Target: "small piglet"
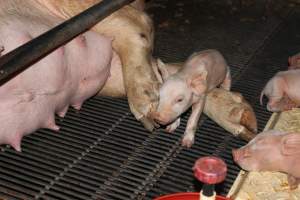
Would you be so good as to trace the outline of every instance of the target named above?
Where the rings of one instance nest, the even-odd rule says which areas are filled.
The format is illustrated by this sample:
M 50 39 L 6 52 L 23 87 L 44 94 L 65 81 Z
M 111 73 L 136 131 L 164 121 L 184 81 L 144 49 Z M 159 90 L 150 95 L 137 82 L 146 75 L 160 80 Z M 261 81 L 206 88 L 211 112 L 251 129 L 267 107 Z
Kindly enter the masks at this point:
M 249 141 L 255 137 L 257 132 L 257 122 L 255 114 L 251 106 L 240 93 L 236 92 L 228 91 L 224 89 L 220 88 L 215 88 L 207 94 L 204 108 L 203 112 L 211 119 L 226 130 L 231 133 L 235 136 L 239 137 L 247 141 Z
M 169 125 L 166 129 L 174 130 L 179 125 L 180 121 L 179 116 L 187 110 L 192 105 L 192 112 L 187 124 L 182 143 L 183 146 L 191 147 L 194 141 L 194 137 L 198 122 L 204 106 L 207 93 L 221 84 L 221 87 L 227 90 L 230 90 L 231 82 L 230 70 L 223 56 L 217 50 L 209 49 L 192 54 L 187 60 L 179 71 L 169 76 L 168 72 L 166 68 L 160 67 L 159 69 L 161 72 L 164 82 L 160 90 L 160 99 L 157 111 L 152 113 L 152 117 L 159 123 L 163 125 Z
M 274 130 L 269 130 L 259 134 L 246 145 L 237 150 L 233 150 L 232 152 L 234 160 L 239 166 L 245 170 L 250 171 L 276 171 L 283 172 L 288 174 L 288 181 L 291 189 L 296 189 L 300 181 L 300 133 L 293 133 L 285 132 Z
M 262 103 L 262 99 L 265 94 L 268 97 L 269 101 L 268 100 L 267 108 L 269 111 L 276 112 L 287 110 L 297 107 L 300 105 L 300 69 L 295 69 L 293 70 L 283 71 L 279 72 L 271 79 L 268 82 L 261 93 L 260 100 L 261 105 Z

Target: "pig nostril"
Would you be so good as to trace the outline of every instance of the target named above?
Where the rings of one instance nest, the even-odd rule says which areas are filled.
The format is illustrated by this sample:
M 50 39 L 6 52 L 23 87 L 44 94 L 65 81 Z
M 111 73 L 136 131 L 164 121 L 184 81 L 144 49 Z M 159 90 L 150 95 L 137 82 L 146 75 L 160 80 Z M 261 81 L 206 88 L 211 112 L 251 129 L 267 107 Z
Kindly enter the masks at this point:
M 161 120 L 160 120 L 156 118 L 154 118 L 154 121 L 157 123 L 161 124 Z
M 166 125 L 166 122 L 163 120 L 157 117 L 157 118 L 152 119 L 157 123 L 161 125 Z
M 238 160 L 238 153 L 236 149 L 233 149 L 232 152 L 233 158 L 236 163 Z

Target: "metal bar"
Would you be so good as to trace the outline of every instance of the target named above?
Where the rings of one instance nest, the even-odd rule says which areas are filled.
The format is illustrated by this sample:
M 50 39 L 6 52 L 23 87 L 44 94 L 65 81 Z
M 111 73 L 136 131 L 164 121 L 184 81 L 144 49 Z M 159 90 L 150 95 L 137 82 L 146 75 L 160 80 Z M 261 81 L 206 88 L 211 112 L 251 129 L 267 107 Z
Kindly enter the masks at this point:
M 0 84 L 2 84 L 8 80 L 19 72 L 23 71 L 35 62 L 52 52 L 52 51 L 66 43 L 93 26 L 106 17 L 118 9 L 129 3 L 134 0 L 103 0 L 103 1 L 91 7 L 79 14 L 73 17 L 43 34 L 30 41 L 10 52 L 1 57 L 0 62 Z

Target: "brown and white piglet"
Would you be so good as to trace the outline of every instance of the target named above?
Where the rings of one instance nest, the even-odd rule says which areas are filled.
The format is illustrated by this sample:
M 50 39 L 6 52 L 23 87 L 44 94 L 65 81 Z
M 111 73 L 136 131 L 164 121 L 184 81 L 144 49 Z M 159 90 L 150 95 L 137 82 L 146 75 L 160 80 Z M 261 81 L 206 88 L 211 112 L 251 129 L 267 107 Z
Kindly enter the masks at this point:
M 203 112 L 211 119 L 227 131 L 233 134 L 234 136 L 242 138 L 244 140 L 249 141 L 255 137 L 257 132 L 257 122 L 255 114 L 251 106 L 240 93 L 236 92 L 229 91 L 221 88 L 215 88 L 207 94 L 204 108 Z
M 205 103 L 206 94 L 213 89 L 220 85 L 226 90 L 230 90 L 231 82 L 230 70 L 223 56 L 217 50 L 209 49 L 192 54 L 187 60 L 179 71 L 169 76 L 168 71 L 163 67 L 159 67 L 163 76 L 164 82 L 160 90 L 160 95 L 159 104 L 156 112 L 152 113 L 152 117 L 159 123 L 163 125 L 169 125 L 170 130 L 179 125 L 180 121 L 179 116 L 192 106 L 192 112 L 187 124 L 182 143 L 183 146 L 191 147 L 194 141 L 194 137 L 198 122 Z
M 265 94 L 268 97 L 269 101 L 268 100 L 267 108 L 269 111 L 276 112 L 287 110 L 289 110 L 300 105 L 300 69 L 296 69 L 294 70 L 282 71 L 277 73 L 272 79 L 270 79 L 266 85 L 261 93 L 260 100 L 261 105 L 262 103 L 262 99 Z
M 234 160 L 239 166 L 245 170 L 250 171 L 276 171 L 283 172 L 288 174 L 288 181 L 291 189 L 295 189 L 300 182 L 300 133 L 292 133 L 275 130 L 269 130 L 259 134 L 252 140 L 248 144 L 244 146 L 239 149 L 232 151 Z

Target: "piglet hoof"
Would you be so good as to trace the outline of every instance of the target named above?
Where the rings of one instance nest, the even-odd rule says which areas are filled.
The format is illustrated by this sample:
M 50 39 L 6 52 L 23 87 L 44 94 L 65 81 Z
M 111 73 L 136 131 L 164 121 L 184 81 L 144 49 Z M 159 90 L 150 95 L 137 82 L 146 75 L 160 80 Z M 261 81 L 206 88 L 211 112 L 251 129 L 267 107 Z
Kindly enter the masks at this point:
M 180 124 L 180 119 L 179 117 L 176 121 L 166 127 L 166 131 L 170 133 L 173 133 Z
M 78 111 L 81 109 L 82 105 L 83 104 L 76 104 L 71 106 L 73 107 L 73 108 Z
M 10 141 L 10 146 L 13 147 L 16 151 L 21 152 L 21 146 L 22 134 L 16 134 L 15 137 L 14 136 L 11 142 Z
M 60 129 L 60 127 L 54 123 L 55 124 L 48 124 L 50 125 L 46 128 L 48 128 L 54 131 L 58 132 Z
M 244 128 L 242 132 L 239 133 L 238 137 L 248 142 L 252 140 L 257 134 L 254 133 L 245 128 Z
M 66 114 L 66 112 L 58 112 L 58 115 L 60 118 L 64 118 Z
M 187 134 L 187 131 L 184 135 L 183 139 L 182 140 L 182 146 L 190 148 L 194 143 L 194 133 L 188 132 Z
M 68 108 L 68 106 L 65 107 L 60 111 L 57 113 L 59 117 L 64 118 L 67 112 Z

